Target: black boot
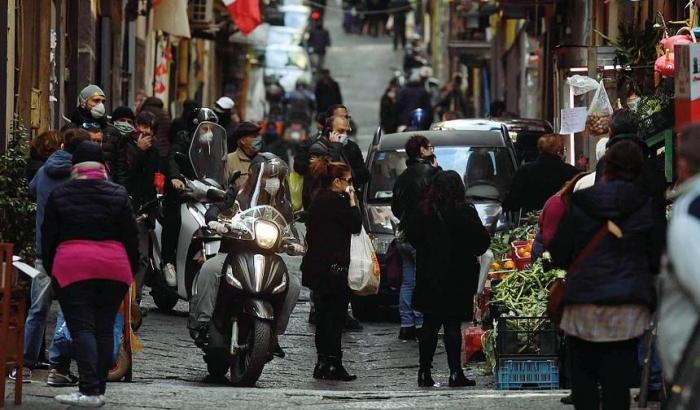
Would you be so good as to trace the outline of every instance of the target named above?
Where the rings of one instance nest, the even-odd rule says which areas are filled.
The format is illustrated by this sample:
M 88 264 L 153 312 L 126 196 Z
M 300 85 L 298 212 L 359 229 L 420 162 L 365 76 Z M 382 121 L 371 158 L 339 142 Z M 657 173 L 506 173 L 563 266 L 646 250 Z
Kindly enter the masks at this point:
M 319 354 L 316 365 L 314 369 L 313 376 L 316 379 L 323 379 L 327 378 L 326 375 L 328 371 L 328 361 L 326 356 Z
M 355 318 L 349 314 L 346 316 L 346 320 L 344 325 L 343 330 L 347 332 L 359 332 L 363 330 L 363 327 L 359 321 Z
M 196 346 L 200 348 L 206 348 L 209 343 L 209 336 L 208 332 L 209 328 L 209 322 L 197 322 L 188 324 L 190 335 L 194 341 Z
M 449 381 L 449 387 L 468 387 L 475 386 L 476 382 L 466 377 L 461 369 L 455 371 L 451 371 Z
M 419 369 L 418 376 L 418 386 L 421 387 L 434 387 L 435 383 L 431 375 L 431 371 L 430 367 L 426 368 L 421 368 Z
M 399 334 L 398 339 L 403 340 L 415 340 L 417 336 L 417 332 L 415 327 L 413 326 L 408 326 L 406 327 L 400 327 L 400 331 Z
M 344 367 L 342 363 L 342 358 L 335 356 L 328 356 L 328 369 L 326 374 L 324 378 L 328 380 L 349 381 L 353 381 L 357 379 L 357 375 L 350 375 Z

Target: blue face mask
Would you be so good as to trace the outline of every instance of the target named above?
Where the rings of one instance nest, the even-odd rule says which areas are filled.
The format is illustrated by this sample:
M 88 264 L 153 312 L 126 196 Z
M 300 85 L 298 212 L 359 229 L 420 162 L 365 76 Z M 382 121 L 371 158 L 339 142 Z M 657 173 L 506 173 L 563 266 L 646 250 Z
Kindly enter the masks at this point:
M 261 151 L 263 144 L 262 137 L 255 137 L 251 142 L 251 148 L 257 152 Z
M 339 135 L 339 142 L 344 146 L 348 144 L 349 140 L 349 136 L 346 134 L 343 134 Z

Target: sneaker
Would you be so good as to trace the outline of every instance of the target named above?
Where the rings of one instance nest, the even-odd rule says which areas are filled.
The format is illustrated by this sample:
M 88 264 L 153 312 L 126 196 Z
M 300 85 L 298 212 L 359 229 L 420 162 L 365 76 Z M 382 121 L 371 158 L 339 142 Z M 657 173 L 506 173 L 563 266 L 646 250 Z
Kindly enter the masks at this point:
M 24 384 L 29 383 L 31 382 L 32 370 L 26 367 L 23 367 L 22 383 Z M 11 371 L 9 377 L 11 380 L 16 381 L 17 377 L 17 368 L 16 368 Z
M 58 371 L 58 369 L 51 369 L 48 375 L 47 380 L 47 385 L 54 387 L 61 387 L 74 386 L 78 384 L 79 379 L 75 376 L 68 372 L 64 374 Z
M 95 395 L 90 396 L 77 392 L 69 394 L 63 395 L 58 395 L 54 397 L 59 402 L 67 405 L 79 407 L 94 408 L 102 407 L 105 403 L 101 396 Z
M 169 263 L 165 265 L 164 273 L 166 284 L 171 287 L 173 287 L 177 286 L 177 275 L 176 270 L 173 264 Z

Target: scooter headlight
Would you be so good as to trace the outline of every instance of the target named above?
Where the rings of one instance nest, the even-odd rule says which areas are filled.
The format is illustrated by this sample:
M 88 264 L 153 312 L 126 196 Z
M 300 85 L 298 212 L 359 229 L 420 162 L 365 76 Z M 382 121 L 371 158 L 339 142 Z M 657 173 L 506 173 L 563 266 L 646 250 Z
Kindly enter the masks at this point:
M 279 238 L 280 234 L 279 230 L 275 224 L 265 221 L 260 220 L 255 223 L 255 240 L 258 246 L 264 249 L 270 249 L 274 247 L 277 242 Z

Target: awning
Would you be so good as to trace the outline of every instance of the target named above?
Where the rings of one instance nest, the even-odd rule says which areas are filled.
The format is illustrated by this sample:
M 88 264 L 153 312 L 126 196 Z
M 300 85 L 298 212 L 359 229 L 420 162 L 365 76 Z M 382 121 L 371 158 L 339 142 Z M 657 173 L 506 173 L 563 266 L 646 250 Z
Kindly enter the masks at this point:
M 191 37 L 187 8 L 187 0 L 169 0 L 165 1 L 160 1 L 154 4 L 154 29 L 163 31 L 175 36 L 187 38 Z

